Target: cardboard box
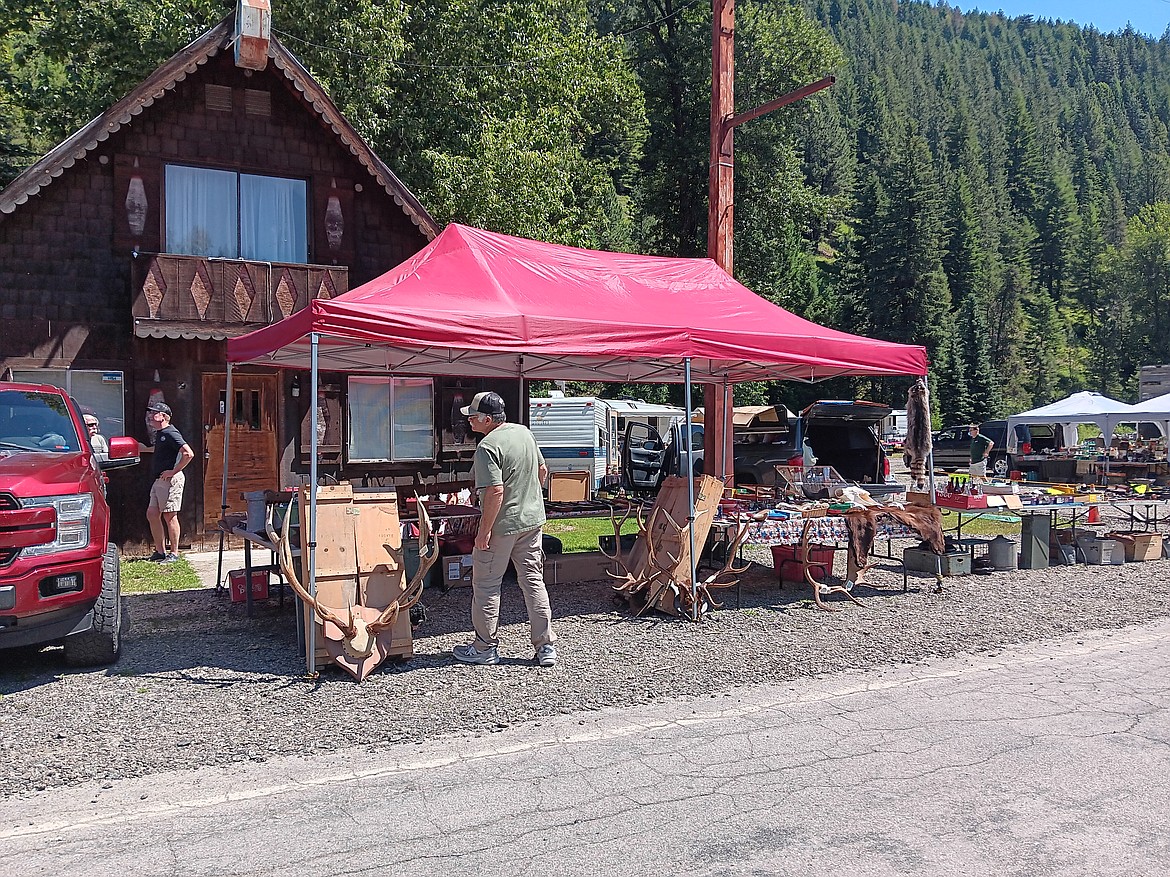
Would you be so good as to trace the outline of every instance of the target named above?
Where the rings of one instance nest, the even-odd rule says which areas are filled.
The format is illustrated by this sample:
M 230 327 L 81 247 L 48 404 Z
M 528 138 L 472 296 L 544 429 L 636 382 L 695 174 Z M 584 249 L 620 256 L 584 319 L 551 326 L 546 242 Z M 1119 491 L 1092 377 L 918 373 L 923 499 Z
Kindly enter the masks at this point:
M 587 471 L 560 471 L 549 473 L 549 493 L 548 498 L 550 502 L 577 502 L 589 499 L 591 492 L 591 473 Z
M 940 572 L 944 576 L 970 575 L 971 571 L 971 554 L 966 551 L 954 551 L 941 555 L 937 555 L 932 551 L 925 549 L 905 548 L 903 552 L 903 561 L 907 570 L 918 572 L 932 573 Z
M 1111 532 L 1106 536 L 1122 546 L 1126 562 L 1137 562 L 1160 559 L 1162 555 L 1163 536 L 1158 533 L 1134 532 Z
M 238 569 L 228 571 L 230 598 L 232 603 L 237 603 L 245 602 L 247 598 L 245 587 L 246 569 Z M 253 600 L 267 600 L 269 595 L 269 570 L 253 570 L 251 574 L 252 594 Z
M 928 506 L 932 505 L 930 498 L 930 494 L 925 492 L 906 491 L 906 504 L 911 505 Z
M 473 561 L 471 553 L 461 555 L 450 555 L 440 557 L 436 564 L 439 568 L 439 574 L 441 578 L 441 586 L 446 588 L 472 585 L 472 565 Z
M 545 558 L 544 573 L 546 584 L 560 584 L 589 581 L 610 580 L 609 572 L 620 575 L 620 568 L 600 551 L 594 552 L 581 552 L 558 555 L 551 555 Z

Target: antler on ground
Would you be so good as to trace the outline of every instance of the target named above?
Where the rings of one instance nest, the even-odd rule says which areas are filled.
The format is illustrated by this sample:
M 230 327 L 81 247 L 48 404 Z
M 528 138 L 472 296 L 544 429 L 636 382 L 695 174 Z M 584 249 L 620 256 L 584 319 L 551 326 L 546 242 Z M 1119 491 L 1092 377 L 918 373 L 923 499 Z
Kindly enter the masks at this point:
M 724 581 L 719 581 L 724 575 L 738 576 L 747 571 L 751 565 L 750 561 L 739 567 L 735 566 L 735 560 L 750 529 L 751 521 L 740 519 L 737 523 L 736 535 L 728 546 L 723 567 L 707 578 L 697 587 L 713 608 L 722 608 L 723 604 L 715 600 L 711 593 L 712 589 L 725 589 L 738 584 L 738 578 L 734 578 Z
M 812 577 L 809 566 L 811 547 L 809 543 L 809 536 L 812 520 L 805 522 L 797 549 L 798 557 L 801 563 L 805 579 L 812 589 L 816 605 L 824 611 L 835 612 L 840 610 L 824 603 L 821 587 L 823 583 L 817 581 Z M 847 589 L 839 585 L 825 585 L 824 594 L 841 593 L 858 606 L 866 606 Z M 827 575 L 831 574 L 831 569 Z

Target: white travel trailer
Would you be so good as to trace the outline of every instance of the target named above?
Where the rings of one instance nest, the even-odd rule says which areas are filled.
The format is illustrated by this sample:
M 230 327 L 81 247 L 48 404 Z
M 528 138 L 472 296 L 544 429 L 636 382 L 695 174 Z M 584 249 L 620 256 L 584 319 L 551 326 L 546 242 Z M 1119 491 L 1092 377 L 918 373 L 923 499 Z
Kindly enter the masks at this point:
M 610 400 L 593 397 L 551 397 L 529 399 L 529 426 L 545 459 L 550 472 L 585 471 L 590 473 L 591 494 L 605 482 L 606 476 L 618 477 L 620 472 L 620 445 L 627 422 L 647 423 L 663 433 L 685 413 L 681 408 L 632 400 Z

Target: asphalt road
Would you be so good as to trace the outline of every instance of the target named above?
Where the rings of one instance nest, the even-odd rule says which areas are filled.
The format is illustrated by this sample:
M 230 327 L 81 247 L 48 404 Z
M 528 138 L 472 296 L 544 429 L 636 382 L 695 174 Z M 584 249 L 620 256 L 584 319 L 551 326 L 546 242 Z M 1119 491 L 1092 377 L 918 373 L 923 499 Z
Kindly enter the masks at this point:
M 927 875 L 1162 875 L 1170 870 L 1170 623 L 1166 622 L 1040 643 L 1000 652 L 738 690 L 720 696 L 567 716 L 501 731 L 373 751 L 363 750 L 56 790 L 0 801 L 0 875 L 120 875 L 320 874 L 453 875 Z

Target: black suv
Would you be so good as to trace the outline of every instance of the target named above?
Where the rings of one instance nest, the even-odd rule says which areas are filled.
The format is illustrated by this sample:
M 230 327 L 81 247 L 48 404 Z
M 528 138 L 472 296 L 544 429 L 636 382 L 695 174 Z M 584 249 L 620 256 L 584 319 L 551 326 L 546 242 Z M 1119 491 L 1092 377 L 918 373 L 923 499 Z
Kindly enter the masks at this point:
M 846 480 L 864 484 L 874 493 L 885 493 L 890 464 L 875 430 L 890 413 L 888 406 L 868 402 L 826 400 L 811 404 L 791 424 L 783 406 L 736 409 L 733 433 L 734 475 L 736 484 L 776 484 L 776 465 L 802 465 L 802 440 L 806 439 L 819 465 L 833 466 Z M 655 489 L 665 475 L 686 472 L 686 455 L 681 440 L 682 424 L 673 426 L 665 443 L 659 434 L 642 425 L 630 424 L 639 432 L 626 434 L 628 453 L 623 456 L 623 473 L 628 487 Z M 694 424 L 692 428 L 694 475 L 703 474 L 703 424 Z M 901 490 L 901 486 L 890 484 L 890 490 Z
M 944 471 L 953 471 L 967 468 L 970 464 L 970 438 L 968 425 L 947 427 L 934 435 L 933 443 L 934 468 Z M 986 421 L 980 425 L 980 432 L 994 442 L 990 455 L 988 471 L 998 476 L 1005 476 L 1012 470 L 1018 468 L 1006 446 L 1007 420 Z M 1059 425 L 1038 423 L 1034 424 L 1016 424 L 1017 447 L 1029 444 L 1033 451 L 1040 452 L 1061 448 L 1062 437 Z M 904 455 L 904 461 L 909 468 L 909 455 Z

